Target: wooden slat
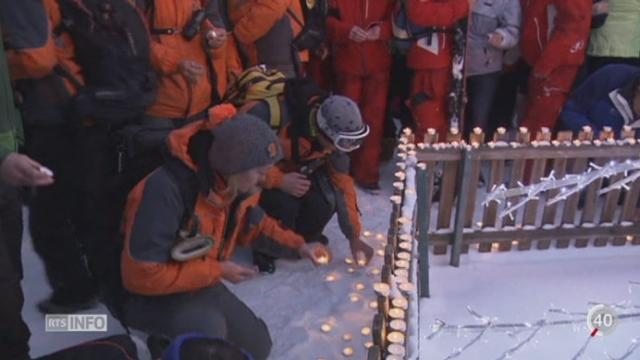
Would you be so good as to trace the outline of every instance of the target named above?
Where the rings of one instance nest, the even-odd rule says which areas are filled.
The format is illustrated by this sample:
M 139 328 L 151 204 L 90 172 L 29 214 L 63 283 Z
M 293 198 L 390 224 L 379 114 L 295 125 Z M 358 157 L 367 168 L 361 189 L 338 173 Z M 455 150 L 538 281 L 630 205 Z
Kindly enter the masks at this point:
M 522 159 L 545 158 L 549 159 L 562 158 L 570 159 L 583 158 L 608 158 L 612 157 L 621 158 L 629 158 L 636 157 L 640 150 L 640 142 L 634 145 L 620 146 L 611 145 L 603 146 L 593 146 L 571 147 L 560 150 L 550 147 L 547 148 L 523 147 L 511 149 L 507 152 L 500 148 L 495 148 L 483 147 L 474 152 L 474 156 L 482 160 L 503 160 L 508 159 L 513 160 Z M 427 161 L 431 160 L 435 157 L 440 161 L 459 161 L 463 155 L 461 151 L 453 148 L 437 150 L 432 148 L 428 148 L 417 152 L 417 157 L 418 161 Z
M 568 197 L 565 202 L 562 223 L 563 228 L 575 228 L 575 219 L 579 203 L 580 193 L 576 193 Z M 593 139 L 594 133 L 590 127 L 587 126 L 579 133 L 577 141 L 578 146 L 590 144 Z M 574 160 L 571 172 L 573 174 L 583 174 L 587 168 L 588 163 L 588 159 L 582 158 Z M 565 248 L 570 245 L 571 239 L 559 239 L 556 243 L 557 248 Z
M 436 162 L 432 159 L 436 158 L 440 159 L 441 154 L 439 149 L 431 158 L 425 160 L 427 173 L 428 174 L 427 181 L 431 189 L 434 189 L 435 182 L 435 178 Z M 424 144 L 429 145 L 433 145 L 438 143 L 439 136 L 435 129 L 429 128 L 425 134 L 424 139 Z M 433 247 L 433 255 L 442 255 L 446 254 L 447 250 L 447 245 L 438 245 Z M 431 225 L 430 223 L 426 225 L 429 229 L 429 232 L 431 232 Z M 431 212 L 431 207 L 427 211 Z
M 504 176 L 505 164 L 504 160 L 493 160 L 491 163 L 491 169 L 490 178 L 487 182 L 487 191 L 489 192 L 495 186 L 500 186 L 504 181 Z M 485 207 L 482 222 L 482 228 L 487 229 L 496 228 L 497 224 L 496 224 L 498 208 L 498 202 L 492 202 Z M 508 135 L 505 128 L 499 128 L 494 135 L 493 140 L 494 143 L 505 142 L 508 140 Z M 490 252 L 491 250 L 492 244 L 481 244 L 479 248 L 479 252 Z
M 635 210 L 640 192 L 640 183 L 635 180 L 632 184 L 628 184 L 629 190 L 624 193 L 625 197 L 622 206 L 618 223 L 622 224 L 630 222 L 633 218 L 633 210 Z M 635 132 L 630 126 L 625 126 L 621 132 L 620 139 L 629 141 L 630 142 L 635 142 Z M 611 242 L 613 246 L 624 246 L 627 242 L 627 237 L 614 237 Z M 612 183 L 618 180 L 613 180 L 609 183 Z
M 536 224 L 539 200 L 530 200 L 524 207 L 523 222 L 523 228 L 526 229 L 535 228 Z M 532 161 L 530 176 L 526 179 L 528 183 L 535 183 L 540 181 L 540 179 L 543 175 L 546 162 L 546 158 L 541 158 Z M 544 128 L 536 134 L 536 140 L 541 147 L 548 146 L 548 144 L 551 140 L 551 134 L 549 129 Z M 531 248 L 532 238 L 518 238 L 518 250 L 528 250 Z
M 446 162 L 443 166 L 443 173 L 440 184 L 440 197 L 438 207 L 437 230 L 448 229 L 451 223 L 451 216 L 454 206 L 454 201 L 459 162 Z M 452 130 L 447 137 L 447 143 L 458 143 L 462 140 L 461 133 L 454 129 L 450 129 Z M 439 248 L 437 253 L 434 247 L 434 254 L 445 254 L 447 250 Z
M 474 224 L 474 217 L 476 208 L 477 192 L 481 167 L 481 161 L 477 160 L 474 160 L 471 166 L 471 179 L 470 184 L 465 196 L 468 196 L 468 202 L 466 210 L 464 226 L 466 228 L 473 228 Z M 475 128 L 470 136 L 470 145 L 475 148 L 483 144 L 485 136 L 481 128 Z M 462 253 L 467 253 L 469 248 L 465 243 L 462 248 Z
M 520 159 L 512 162 L 511 176 L 509 186 L 509 188 L 515 188 L 518 184 L 523 182 L 525 166 L 526 160 Z M 516 142 L 520 144 L 528 144 L 530 141 L 530 134 L 527 128 L 521 127 L 518 132 Z M 503 220 L 503 228 L 510 228 L 516 226 L 517 214 L 512 215 L 514 216 L 506 216 Z M 507 251 L 511 250 L 512 242 L 501 242 L 499 246 L 500 251 Z M 520 197 L 512 197 L 506 199 L 506 203 L 516 204 Z
M 543 212 L 542 224 L 543 228 L 551 228 L 555 227 L 555 221 L 559 202 L 551 205 L 546 205 Z M 566 172 L 567 159 L 553 159 L 552 169 L 556 179 L 560 179 L 565 176 Z M 556 147 L 566 147 L 567 142 L 571 147 L 571 142 L 573 135 L 571 131 L 566 131 L 558 133 L 556 140 L 552 142 L 552 145 Z M 550 246 L 551 240 L 542 240 L 537 243 L 537 249 L 548 249 Z M 547 199 L 550 199 L 556 196 L 560 191 L 558 188 L 547 192 Z
M 602 186 L 603 180 L 602 178 L 596 180 L 587 187 L 582 214 L 581 225 L 583 227 L 591 227 L 595 226 L 597 208 L 598 192 Z M 605 141 L 614 137 L 614 135 L 610 128 L 605 127 L 600 134 L 599 141 Z M 575 247 L 580 248 L 588 246 L 590 239 L 585 237 L 576 239 L 575 243 Z M 599 158 L 593 162 L 598 166 L 603 166 L 608 160 L 607 158 Z M 601 240 L 599 244 L 603 244 Z

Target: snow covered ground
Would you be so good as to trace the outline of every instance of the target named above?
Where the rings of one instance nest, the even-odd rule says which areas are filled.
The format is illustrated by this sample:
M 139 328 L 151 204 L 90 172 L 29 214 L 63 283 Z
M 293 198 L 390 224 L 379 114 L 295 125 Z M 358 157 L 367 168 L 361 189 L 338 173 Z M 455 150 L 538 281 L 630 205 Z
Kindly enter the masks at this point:
M 448 256 L 432 257 L 431 278 L 431 298 L 421 301 L 421 360 L 445 359 L 474 338 L 478 333 L 442 331 L 431 339 L 427 339 L 437 318 L 448 324 L 480 324 L 467 312 L 467 305 L 483 316 L 497 317 L 499 322 L 536 322 L 551 307 L 564 308 L 569 311 L 586 312 L 590 301 L 614 303 L 633 299 L 635 305 L 640 305 L 640 286 L 629 293 L 629 280 L 640 281 L 640 246 L 619 248 L 555 250 L 481 254 L 473 252 L 463 257 L 460 269 L 448 266 Z M 364 270 L 345 263 L 345 258 L 349 256 L 348 246 L 334 219 L 326 231 L 334 256 L 334 262 L 325 268 L 315 269 L 309 263 L 280 261 L 276 272 L 230 288 L 269 324 L 274 344 L 271 359 L 286 360 L 342 359 L 345 346 L 353 349 L 353 359 L 366 359 L 365 343 L 371 338 L 361 334 L 362 327 L 369 327 L 374 313 L 368 303 L 374 299 L 372 284 L 380 278 L 370 272 L 381 267 L 382 257 L 376 256 L 372 265 Z M 31 340 L 32 356 L 37 356 L 105 335 L 101 333 L 44 333 L 44 317 L 37 312 L 35 304 L 50 293 L 42 266 L 28 239 L 24 244 L 25 290 L 26 304 L 23 312 L 33 334 Z M 585 322 L 580 328 L 570 326 L 541 329 L 533 340 L 512 355 L 511 359 L 572 359 L 589 335 Z M 382 248 L 382 242 L 374 235 L 386 233 L 389 219 L 392 165 L 388 165 L 384 172 L 383 194 L 377 197 L 361 193 L 360 206 L 364 216 L 364 227 L 374 234 L 367 240 L 377 250 Z M 640 322 L 625 322 L 620 324 L 612 336 L 593 338 L 582 359 L 605 359 L 605 351 L 616 358 L 622 356 L 630 346 L 632 338 L 640 336 Z M 482 338 L 455 358 L 476 360 L 499 359 L 502 354 L 528 337 L 531 330 L 514 335 L 488 330 Z M 110 317 L 109 334 L 124 332 L 118 322 Z M 323 324 L 329 324 L 332 330 L 326 333 L 320 329 Z M 640 359 L 640 349 L 626 359 Z M 108 313 L 103 307 L 87 312 L 94 313 Z M 366 285 L 364 290 L 355 289 L 358 282 Z M 247 254 L 240 253 L 238 258 L 247 262 Z M 554 313 L 549 319 L 568 318 Z M 326 281 L 331 274 L 335 281 Z M 343 340 L 346 333 L 351 340 Z

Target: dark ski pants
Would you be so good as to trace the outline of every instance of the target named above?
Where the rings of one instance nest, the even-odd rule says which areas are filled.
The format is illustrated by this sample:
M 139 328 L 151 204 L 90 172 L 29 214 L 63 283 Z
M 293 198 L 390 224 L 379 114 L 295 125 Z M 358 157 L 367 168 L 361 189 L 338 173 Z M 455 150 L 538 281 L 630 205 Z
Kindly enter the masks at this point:
M 17 190 L 0 183 L 0 358 L 21 360 L 28 359 L 30 332 L 21 315 L 24 299 L 20 283 L 22 276 L 21 248 L 23 227 L 22 218 L 21 200 Z
M 257 317 L 250 308 L 239 299 L 223 284 L 219 284 L 190 293 L 182 293 L 160 296 L 132 296 L 125 305 L 125 323 L 134 328 L 152 335 L 174 338 L 180 335 L 193 332 L 202 333 L 212 337 L 222 338 L 248 351 L 257 359 L 266 359 L 271 351 L 272 341 L 267 327 L 263 320 Z
M 336 211 L 335 205 L 331 204 L 319 186 L 317 181 L 313 181 L 311 188 L 303 197 L 297 198 L 280 190 L 267 190 L 262 192 L 260 205 L 267 214 L 279 221 L 286 227 L 303 236 L 307 243 L 321 241 L 322 232 Z M 261 236 L 254 244 L 253 250 L 277 258 L 299 258 L 297 251 L 276 243 L 270 239 Z

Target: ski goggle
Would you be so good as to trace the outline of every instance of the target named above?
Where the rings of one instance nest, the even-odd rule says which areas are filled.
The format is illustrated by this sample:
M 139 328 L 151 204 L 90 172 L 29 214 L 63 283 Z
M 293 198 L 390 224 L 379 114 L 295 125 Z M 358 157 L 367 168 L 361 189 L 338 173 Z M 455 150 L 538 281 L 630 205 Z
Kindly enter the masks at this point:
M 370 134 L 370 127 L 364 123 L 362 128 L 356 131 L 350 132 L 338 132 L 331 128 L 322 114 L 321 109 L 319 109 L 316 115 L 318 127 L 333 143 L 338 150 L 346 153 L 351 152 L 357 149 L 361 146 L 365 138 Z

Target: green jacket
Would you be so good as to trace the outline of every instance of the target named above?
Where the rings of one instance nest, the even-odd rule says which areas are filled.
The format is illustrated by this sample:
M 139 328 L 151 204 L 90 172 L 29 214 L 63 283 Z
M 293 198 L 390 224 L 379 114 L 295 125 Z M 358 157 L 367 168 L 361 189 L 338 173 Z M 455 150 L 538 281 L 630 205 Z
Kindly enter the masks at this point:
M 640 56 L 640 0 L 614 0 L 609 2 L 609 14 L 605 23 L 601 28 L 595 29 L 591 32 L 590 42 L 588 50 L 588 55 L 602 57 L 620 57 L 627 58 Z
M 23 137 L 21 118 L 19 113 L 15 106 L 7 60 L 3 44 L 0 44 L 0 163 L 4 160 L 7 155 L 18 150 L 18 146 L 22 143 Z M 0 39 L 2 38 L 0 33 Z

